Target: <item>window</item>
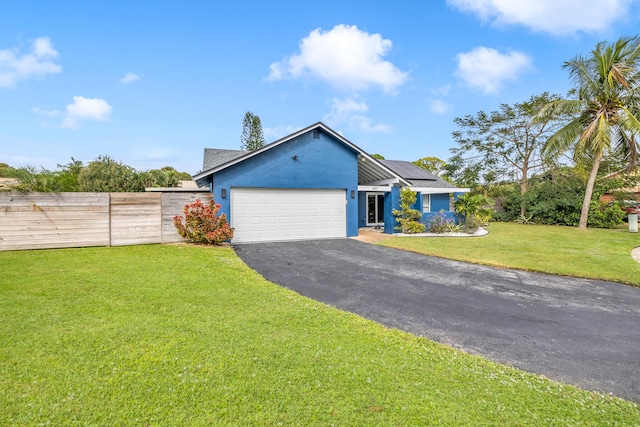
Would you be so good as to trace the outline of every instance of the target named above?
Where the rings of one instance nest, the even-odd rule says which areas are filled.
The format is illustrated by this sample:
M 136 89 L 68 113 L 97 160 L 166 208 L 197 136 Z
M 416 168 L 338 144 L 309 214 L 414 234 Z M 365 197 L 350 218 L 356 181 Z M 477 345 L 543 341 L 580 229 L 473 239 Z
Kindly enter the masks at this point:
M 367 210 L 366 214 L 367 220 L 367 225 L 380 225 L 384 224 L 384 193 L 367 193 Z
M 431 212 L 431 208 L 430 210 L 431 205 L 430 194 L 422 194 L 423 200 L 422 205 L 422 209 L 423 213 L 427 213 Z

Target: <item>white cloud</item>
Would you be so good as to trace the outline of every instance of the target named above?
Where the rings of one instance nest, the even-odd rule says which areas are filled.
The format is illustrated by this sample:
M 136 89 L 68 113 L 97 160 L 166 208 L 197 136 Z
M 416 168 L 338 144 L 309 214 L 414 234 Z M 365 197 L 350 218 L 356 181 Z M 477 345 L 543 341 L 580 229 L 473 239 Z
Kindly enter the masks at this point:
M 437 100 L 433 100 L 430 104 L 430 108 L 432 112 L 439 114 L 444 114 L 450 111 L 451 109 L 451 105 L 439 99 L 435 99 Z
M 97 98 L 87 98 L 80 96 L 73 97 L 74 102 L 66 106 L 66 114 L 63 122 L 61 126 L 63 128 L 70 128 L 74 129 L 78 127 L 81 121 L 105 121 L 109 120 L 112 111 L 112 107 L 105 100 Z
M 436 88 L 431 88 L 430 91 L 432 94 L 440 96 L 447 96 L 451 88 L 451 84 L 449 84 Z
M 366 103 L 357 99 L 356 97 L 349 97 L 345 99 L 333 98 L 331 101 L 331 111 L 323 117 L 323 122 L 332 127 L 347 124 L 350 129 L 356 129 L 369 132 L 386 132 L 390 131 L 390 126 L 383 124 L 374 124 L 370 118 L 360 113 L 364 113 L 369 109 Z
M 129 72 L 122 78 L 120 80 L 121 83 L 132 83 L 136 81 L 140 80 L 140 76 L 137 75 L 137 74 L 130 72 Z
M 0 50 L 0 87 L 14 87 L 19 80 L 24 80 L 33 77 L 42 77 L 48 74 L 61 73 L 62 67 L 53 61 L 60 55 L 53 47 L 48 37 L 41 37 L 34 41 L 30 53 L 21 54 L 17 48 L 4 50 Z
M 58 110 L 44 110 L 37 107 L 34 107 L 30 110 L 34 113 L 47 116 L 51 118 L 52 118 L 56 117 L 60 115 L 60 111 Z
M 634 0 L 492 0 L 447 0 L 447 3 L 462 11 L 475 13 L 484 21 L 490 21 L 496 25 L 521 25 L 529 28 L 534 31 L 550 33 L 556 35 L 569 35 L 578 32 L 595 33 L 604 31 L 613 26 L 615 22 L 625 17 L 629 11 L 629 6 Z
M 354 115 L 349 118 L 349 128 L 354 128 L 362 131 L 369 132 L 391 132 L 391 127 L 386 124 L 373 124 L 372 119 L 363 115 Z
M 370 34 L 361 30 L 357 27 L 340 24 L 328 31 L 314 30 L 300 42 L 298 53 L 270 65 L 270 75 L 265 79 L 269 81 L 307 77 L 317 78 L 324 81 L 337 89 L 349 91 L 359 91 L 378 86 L 388 93 L 392 93 L 408 79 L 408 73 L 402 71 L 390 62 L 382 59 L 392 49 L 392 42 L 378 34 Z
M 343 123 L 348 120 L 349 117 L 355 113 L 365 112 L 369 109 L 365 102 L 359 101 L 353 97 L 350 97 L 345 99 L 333 98 L 331 101 L 331 111 L 322 119 L 328 123 Z
M 478 47 L 469 52 L 457 54 L 458 65 L 456 75 L 470 86 L 481 90 L 486 93 L 498 93 L 502 84 L 507 81 L 516 80 L 519 74 L 531 67 L 531 58 L 523 53 L 513 51 L 503 54 L 492 48 L 482 47 Z

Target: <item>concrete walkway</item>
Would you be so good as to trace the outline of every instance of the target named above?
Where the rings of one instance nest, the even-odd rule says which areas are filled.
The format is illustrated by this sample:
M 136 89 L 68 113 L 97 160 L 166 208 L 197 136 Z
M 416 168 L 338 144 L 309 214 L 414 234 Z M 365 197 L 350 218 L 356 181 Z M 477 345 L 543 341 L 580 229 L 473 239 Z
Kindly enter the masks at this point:
M 609 393 L 640 403 L 640 288 L 610 282 L 578 279 L 494 268 L 436 258 L 360 242 L 353 239 L 236 245 L 235 250 L 248 265 L 269 280 L 314 299 L 373 320 L 386 326 L 399 329 L 443 343 L 477 355 L 586 389 Z

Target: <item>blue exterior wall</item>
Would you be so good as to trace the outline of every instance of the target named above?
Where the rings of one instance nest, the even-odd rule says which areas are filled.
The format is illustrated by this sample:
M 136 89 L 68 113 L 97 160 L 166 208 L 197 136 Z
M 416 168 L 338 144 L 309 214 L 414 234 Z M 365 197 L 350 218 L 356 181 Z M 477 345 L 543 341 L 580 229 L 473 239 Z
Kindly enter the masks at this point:
M 391 234 L 396 233 L 395 227 L 399 225 L 397 222 L 395 217 L 392 212 L 393 209 L 400 209 L 400 187 L 392 187 L 390 192 L 385 193 L 384 204 L 384 233 Z
M 431 194 L 431 212 L 427 213 L 423 213 L 422 221 L 428 228 L 432 218 L 437 215 L 443 213 L 447 219 L 451 219 L 457 221 L 456 217 L 454 212 L 450 211 L 450 207 L 449 200 L 450 196 L 447 192 L 446 194 Z
M 234 187 L 280 188 L 329 189 L 346 189 L 347 236 L 358 236 L 358 199 L 350 197 L 352 189 L 357 194 L 358 173 L 357 152 L 320 130 L 318 139 L 312 137 L 312 132 L 310 131 L 246 160 L 214 174 L 213 181 L 213 192 L 214 200 L 221 205 L 221 213 L 225 213 L 230 221 L 230 195 Z M 226 189 L 226 198 L 222 198 L 222 189 Z
M 358 226 L 361 227 L 366 227 L 366 213 L 367 205 L 366 207 L 367 201 L 366 192 L 359 192 L 358 195 Z
M 391 193 L 385 193 L 385 219 L 384 232 L 390 234 L 398 232 L 395 227 L 399 225 L 392 213 L 392 209 L 400 209 L 400 193 L 401 189 L 398 187 L 393 187 Z M 455 213 L 449 210 L 449 194 L 431 194 L 431 212 L 423 213 L 422 218 L 422 222 L 428 227 L 432 218 L 443 211 L 446 217 L 457 221 Z M 422 211 L 423 199 L 426 195 L 417 192 L 416 202 L 410 208 Z M 363 206 L 363 209 L 367 208 Z M 363 214 L 361 214 L 364 219 Z
M 450 196 L 447 192 L 446 194 L 431 194 L 431 212 L 438 212 L 442 210 L 449 211 L 450 208 L 449 201 Z

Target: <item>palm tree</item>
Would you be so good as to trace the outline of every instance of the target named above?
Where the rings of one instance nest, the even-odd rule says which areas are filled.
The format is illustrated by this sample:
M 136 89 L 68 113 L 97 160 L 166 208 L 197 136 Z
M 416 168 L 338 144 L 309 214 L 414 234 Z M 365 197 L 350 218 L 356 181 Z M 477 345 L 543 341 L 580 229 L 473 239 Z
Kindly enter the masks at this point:
M 553 159 L 572 149 L 575 159 L 589 153 L 594 159 L 587 183 L 579 225 L 579 229 L 586 229 L 589 210 L 594 185 L 602 157 L 610 152 L 622 150 L 628 154 L 630 163 L 637 157 L 638 147 L 634 136 L 640 134 L 640 69 L 640 40 L 637 36 L 632 38 L 621 38 L 613 43 L 599 42 L 589 56 L 577 56 L 563 65 L 563 69 L 567 69 L 576 86 L 570 93 L 577 95 L 577 99 L 558 100 L 548 104 L 540 111 L 539 118 L 558 113 L 569 114 L 575 118 L 551 136 L 543 148 L 543 156 Z

